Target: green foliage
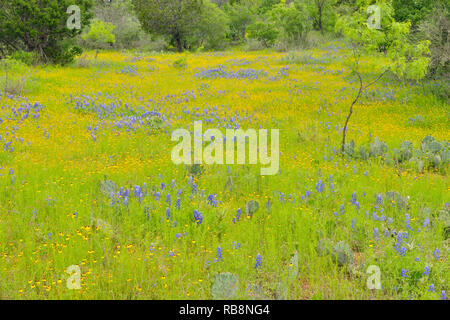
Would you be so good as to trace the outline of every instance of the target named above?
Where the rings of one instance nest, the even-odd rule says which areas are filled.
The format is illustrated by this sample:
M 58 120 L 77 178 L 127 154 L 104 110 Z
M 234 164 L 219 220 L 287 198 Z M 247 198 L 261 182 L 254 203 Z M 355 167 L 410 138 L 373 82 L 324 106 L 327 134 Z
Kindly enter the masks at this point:
M 94 19 L 89 29 L 89 31 L 82 35 L 82 39 L 84 40 L 86 45 L 91 48 L 100 49 L 105 49 L 112 46 L 115 42 L 115 36 L 113 33 L 115 26 L 111 23 L 105 22 L 100 20 Z
M 227 36 L 229 33 L 229 21 L 228 17 L 223 10 L 209 0 L 204 0 L 200 17 L 199 16 L 198 21 L 193 29 L 188 42 L 191 43 L 191 46 L 197 48 L 202 47 L 206 49 L 212 49 L 223 48 L 227 40 Z
M 72 62 L 74 57 L 80 53 L 80 49 L 75 47 L 69 40 L 72 39 L 82 31 L 80 30 L 67 28 L 67 21 L 69 17 L 67 10 L 70 5 L 77 5 L 81 11 L 81 26 L 88 26 L 91 18 L 90 10 L 93 5 L 92 0 L 48 0 L 44 2 L 36 0 L 3 0 L 1 5 L 0 16 L 0 47 L 4 47 L 8 52 L 19 50 L 23 50 L 29 52 L 36 52 L 43 61 L 48 61 L 59 64 L 66 64 Z
M 259 5 L 258 10 L 259 14 L 263 15 L 270 10 L 275 5 L 281 1 L 279 0 L 259 0 Z
M 280 29 L 279 33 L 280 33 L 281 38 L 289 41 L 293 41 L 301 39 L 304 39 L 307 34 L 311 28 L 306 11 L 306 9 L 303 3 L 298 1 L 294 5 L 294 1 L 287 5 L 285 0 L 283 0 L 277 4 L 273 6 L 271 10 L 267 14 L 272 22 Z
M 112 32 L 115 37 L 114 47 L 119 48 L 126 48 L 128 49 L 135 48 L 138 43 L 145 40 L 145 35 L 141 27 L 141 25 L 137 17 L 133 11 L 131 0 L 123 0 L 119 1 L 108 2 L 102 1 L 97 1 L 95 8 L 95 17 L 99 20 L 111 23 L 115 26 L 114 30 Z
M 359 157 L 364 160 L 366 160 L 370 158 L 383 157 L 385 156 L 389 149 L 386 143 L 382 141 L 377 137 L 376 137 L 373 142 L 367 145 L 364 145 L 360 147 L 360 152 Z M 351 141 L 352 147 L 348 149 L 347 154 L 348 156 L 353 157 L 358 157 L 358 156 L 354 151 L 354 143 L 355 142 Z
M 389 148 L 388 148 L 387 144 L 382 141 L 380 141 L 378 137 L 376 137 L 373 142 L 366 146 L 361 146 L 360 151 L 360 158 L 364 160 L 366 160 L 371 157 L 383 157 L 387 152 Z M 354 142 L 352 140 L 350 144 L 350 145 L 346 151 L 346 155 L 350 157 L 358 157 L 355 154 L 354 146 Z
M 313 25 L 316 30 L 320 30 L 322 34 L 326 31 L 332 31 L 334 27 L 336 20 L 336 15 L 334 6 L 337 0 L 307 0 L 306 3 L 308 12 L 313 21 Z
M 19 50 L 12 53 L 11 56 L 12 59 L 19 61 L 29 66 L 35 65 L 39 63 L 39 57 L 37 53 L 35 52 L 28 52 L 21 50 Z
M 355 143 L 352 139 L 349 143 L 345 143 L 344 148 L 343 154 L 346 158 L 350 158 L 355 156 Z
M 358 93 L 352 102 L 345 123 L 343 130 L 343 136 L 341 146 L 341 152 L 345 154 L 346 144 L 346 136 L 349 121 L 353 113 L 353 108 L 359 101 L 362 95 L 368 88 L 376 83 L 389 71 L 404 80 L 409 79 L 418 81 L 426 75 L 430 59 L 428 56 L 430 42 L 427 40 L 414 43 L 409 40 L 410 25 L 409 21 L 405 23 L 397 22 L 393 19 L 393 10 L 391 1 L 388 0 L 384 1 L 377 1 L 376 4 L 380 13 L 380 20 L 373 26 L 369 26 L 367 16 L 368 5 L 365 0 L 357 11 L 349 15 L 339 17 L 335 27 L 336 31 L 340 32 L 350 41 L 353 51 L 353 61 L 352 72 L 358 77 L 359 83 Z M 376 73 L 380 75 L 371 81 L 364 81 L 360 68 L 360 58 L 363 53 L 372 55 L 381 54 L 381 51 L 385 58 L 385 64 L 377 65 Z
M 269 21 L 265 21 L 259 20 L 248 27 L 249 38 L 254 39 L 259 41 L 266 47 L 270 47 L 274 45 L 279 35 L 279 31 L 274 22 Z
M 248 26 L 254 22 L 256 18 L 256 14 L 257 8 L 256 2 L 252 0 L 243 0 L 233 4 L 229 4 L 224 7 L 225 11 L 229 18 L 230 30 L 230 35 L 232 39 L 237 41 L 245 39 Z
M 135 11 L 142 25 L 143 29 L 155 35 L 167 37 L 171 44 L 180 52 L 186 49 L 195 49 L 200 48 L 213 49 L 223 47 L 229 33 L 228 18 L 224 11 L 220 9 L 217 5 L 209 0 L 164 0 L 160 1 L 140 0 L 131 0 L 135 7 Z
M 350 40 L 355 51 L 357 57 L 362 53 L 375 54 L 381 51 L 388 59 L 387 63 L 378 67 L 379 73 L 383 70 L 390 70 L 399 77 L 405 79 L 420 80 L 426 75 L 429 62 L 429 41 L 426 40 L 414 43 L 409 40 L 410 22 L 396 22 L 393 17 L 393 9 L 390 1 L 381 1 L 376 3 L 380 7 L 381 15 L 381 29 L 368 28 L 367 22 L 368 16 L 366 12 L 367 6 L 360 7 L 357 12 L 347 16 L 340 16 L 336 24 L 336 30 L 340 32 Z
M 417 27 L 420 23 L 431 10 L 438 0 L 393 0 L 392 2 L 395 14 L 394 13 L 394 17 L 396 21 L 404 22 L 411 21 L 413 28 Z
M 219 300 L 232 299 L 235 295 L 237 291 L 238 287 L 238 280 L 236 276 L 231 273 L 227 272 L 226 273 L 222 273 L 215 275 L 211 288 L 211 292 L 213 299 Z
M 447 85 L 447 100 L 449 95 L 448 86 L 448 76 L 450 73 L 450 8 L 444 3 L 441 4 L 437 3 L 433 9 L 420 24 L 418 28 L 419 32 L 419 37 L 423 39 L 427 39 L 431 41 L 430 49 L 431 53 L 430 70 L 430 75 L 433 77 L 438 77 L 442 76 L 445 78 Z
M 308 18 L 305 5 L 301 2 L 298 1 L 287 4 L 285 0 L 281 0 L 280 2 L 274 5 L 262 15 L 252 24 L 248 27 L 249 38 L 258 40 L 266 47 L 270 47 L 274 45 L 276 41 L 280 41 L 295 42 L 304 39 L 312 27 Z
M 138 18 L 142 25 L 143 29 L 151 33 L 168 37 L 170 41 L 176 48 L 180 52 L 186 49 L 188 37 L 192 35 L 192 32 L 195 28 L 202 14 L 202 1 L 196 0 L 162 0 L 158 1 L 148 0 L 132 0 Z

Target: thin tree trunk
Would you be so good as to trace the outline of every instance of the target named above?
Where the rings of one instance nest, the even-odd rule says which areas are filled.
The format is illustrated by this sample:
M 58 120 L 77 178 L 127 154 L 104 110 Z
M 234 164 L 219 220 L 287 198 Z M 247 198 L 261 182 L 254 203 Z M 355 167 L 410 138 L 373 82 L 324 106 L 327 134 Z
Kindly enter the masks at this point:
M 346 135 L 349 121 L 353 113 L 353 109 L 354 105 L 358 102 L 361 96 L 362 92 L 380 80 L 388 70 L 387 69 L 383 72 L 374 80 L 365 86 L 364 86 L 363 82 L 362 77 L 359 71 L 359 59 L 356 63 L 356 71 L 355 71 L 357 75 L 359 80 L 360 86 L 357 96 L 352 103 L 343 129 L 343 136 L 341 150 L 343 156 L 345 149 Z
M 181 53 L 182 51 L 183 53 L 183 48 L 182 41 L 181 37 L 179 35 L 175 35 L 175 39 L 177 50 L 177 51 Z
M 321 4 L 318 8 L 318 22 L 320 31 L 322 35 L 324 34 L 323 30 L 322 15 L 322 7 Z
M 361 86 L 357 96 L 357 97 L 352 103 L 350 108 L 348 116 L 347 116 L 345 124 L 343 130 L 343 137 L 341 149 L 341 150 L 343 154 L 345 150 L 346 134 L 347 130 L 349 121 L 353 113 L 353 107 L 357 102 L 358 101 L 362 91 L 362 87 Z
M 348 114 L 346 120 L 343 130 L 343 136 L 341 149 L 342 155 L 344 155 L 346 138 L 346 134 L 348 126 L 349 121 L 353 113 L 353 108 L 359 99 L 363 90 L 363 83 L 361 75 L 359 71 L 359 60 L 357 60 L 356 63 L 356 69 L 355 71 L 358 77 L 360 85 L 359 90 L 357 96 L 352 103 Z

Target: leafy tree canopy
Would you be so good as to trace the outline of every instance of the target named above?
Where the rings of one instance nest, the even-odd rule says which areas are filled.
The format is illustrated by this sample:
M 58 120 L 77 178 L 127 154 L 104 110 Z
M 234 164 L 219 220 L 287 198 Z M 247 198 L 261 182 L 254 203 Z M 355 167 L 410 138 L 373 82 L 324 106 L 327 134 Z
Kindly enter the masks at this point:
M 201 17 L 203 0 L 132 0 L 137 15 L 144 29 L 151 33 L 167 36 L 180 52 L 187 46 L 187 39 Z
M 87 26 L 92 16 L 90 11 L 93 5 L 93 0 L 2 0 L 0 3 L 0 45 L 3 49 L 3 54 L 17 50 L 23 50 L 29 52 L 37 52 L 42 60 L 58 63 L 66 63 L 71 61 L 76 54 L 80 53 L 81 49 L 71 46 L 69 40 L 79 34 L 82 30 L 75 28 L 71 30 L 67 27 L 67 20 L 70 17 L 66 10 L 72 5 L 77 5 L 80 9 L 80 21 L 81 27 Z

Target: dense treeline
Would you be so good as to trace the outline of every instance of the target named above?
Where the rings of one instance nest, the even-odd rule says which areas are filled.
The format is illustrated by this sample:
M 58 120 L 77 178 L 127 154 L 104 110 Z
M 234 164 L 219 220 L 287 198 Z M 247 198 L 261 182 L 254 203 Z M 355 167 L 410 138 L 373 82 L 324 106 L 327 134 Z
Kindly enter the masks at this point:
M 381 13 L 381 28 L 385 30 L 390 27 L 383 23 L 388 15 L 399 22 L 409 22 L 409 37 L 416 41 L 431 40 L 429 75 L 448 75 L 449 61 L 449 9 L 446 0 L 230 0 L 49 0 L 44 2 L 37 0 L 3 0 L 0 5 L 0 53 L 3 57 L 9 55 L 28 63 L 39 62 L 68 63 L 85 48 L 92 49 L 134 49 L 160 51 L 208 50 L 221 49 L 233 45 L 243 45 L 247 50 L 273 47 L 280 50 L 314 45 L 320 39 L 329 39 L 340 36 L 342 32 L 337 26 L 339 19 L 363 12 L 369 19 L 368 6 L 376 4 L 387 9 Z M 69 16 L 68 7 L 74 4 L 80 8 L 81 29 L 68 29 L 66 22 Z

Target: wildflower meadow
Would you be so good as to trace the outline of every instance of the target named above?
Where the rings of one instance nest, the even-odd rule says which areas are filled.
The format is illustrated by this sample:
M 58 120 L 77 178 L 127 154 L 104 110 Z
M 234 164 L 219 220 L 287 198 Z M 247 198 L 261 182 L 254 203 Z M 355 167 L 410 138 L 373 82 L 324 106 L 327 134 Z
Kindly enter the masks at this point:
M 359 75 L 369 84 L 392 56 L 361 51 L 354 72 L 355 47 L 345 38 L 327 38 L 316 45 L 279 50 L 272 47 L 247 50 L 240 44 L 220 50 L 165 50 L 87 49 L 69 64 L 27 64 L 18 59 L 6 59 L 0 73 L 0 299 L 107 299 L 242 300 L 415 299 L 448 300 L 449 291 L 450 186 L 448 178 L 450 157 L 448 100 L 437 96 L 433 90 L 441 85 L 440 81 L 399 80 L 396 73 L 388 73 L 360 92 L 357 102 L 352 105 L 360 87 Z M 174 162 L 175 150 L 183 160 Z M 239 161 L 239 140 L 244 153 Z M 345 131 L 350 106 L 354 106 Z M 193 129 L 201 123 L 200 134 Z

